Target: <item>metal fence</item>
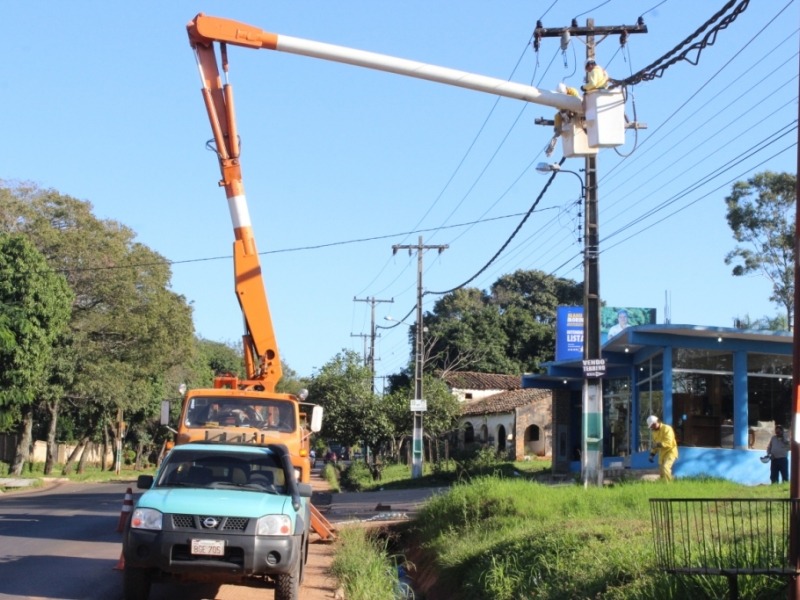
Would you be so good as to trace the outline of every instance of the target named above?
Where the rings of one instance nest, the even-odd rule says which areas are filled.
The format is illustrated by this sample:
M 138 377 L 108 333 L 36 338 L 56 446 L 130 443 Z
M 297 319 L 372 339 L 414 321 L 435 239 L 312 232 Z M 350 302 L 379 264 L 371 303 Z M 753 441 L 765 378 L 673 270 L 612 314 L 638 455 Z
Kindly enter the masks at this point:
M 657 565 L 669 573 L 696 575 L 719 575 L 728 577 L 732 598 L 738 597 L 738 585 L 736 579 L 738 575 L 773 575 L 791 577 L 800 573 L 789 563 L 790 522 L 800 509 L 800 500 L 784 499 L 650 499 Z

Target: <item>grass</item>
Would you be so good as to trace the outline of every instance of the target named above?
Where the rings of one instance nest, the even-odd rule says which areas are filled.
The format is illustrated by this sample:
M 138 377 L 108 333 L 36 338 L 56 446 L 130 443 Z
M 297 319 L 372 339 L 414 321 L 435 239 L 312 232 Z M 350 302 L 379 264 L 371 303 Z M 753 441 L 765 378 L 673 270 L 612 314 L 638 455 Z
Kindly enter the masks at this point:
M 337 535 L 335 553 L 331 571 L 343 589 L 345 598 L 349 600 L 395 600 L 395 590 L 398 584 L 398 577 L 393 558 L 388 552 L 388 543 L 386 539 L 382 539 L 376 531 L 356 526 L 348 526 L 340 529 Z
M 725 576 L 693 576 L 666 574 L 657 565 L 650 505 L 650 498 L 788 498 L 788 485 L 749 487 L 705 477 L 668 483 L 628 480 L 603 488 L 585 488 L 579 483 L 553 486 L 542 483 L 549 474 L 550 461 L 534 461 L 522 463 L 474 462 L 469 465 L 453 462 L 433 470 L 427 464 L 423 477 L 411 481 L 408 465 L 386 465 L 380 481 L 374 481 L 368 467 L 358 465 L 342 472 L 342 487 L 365 490 L 449 485 L 450 492 L 431 498 L 414 521 L 404 524 L 388 547 L 379 543 L 371 551 L 385 569 L 392 551 L 403 551 L 416 565 L 425 565 L 423 592 L 428 599 L 469 600 L 520 600 L 530 598 L 549 600 L 605 599 L 616 600 L 667 600 L 728 598 L 730 584 Z M 786 598 L 787 581 L 777 576 L 737 576 L 740 599 Z M 344 560 L 351 550 L 346 544 L 337 549 L 337 560 Z M 361 555 L 350 562 L 357 565 L 367 560 Z M 395 585 L 379 578 L 372 585 Z M 375 576 L 371 570 L 363 576 L 368 579 Z M 375 590 L 372 598 L 382 598 Z
M 448 486 L 487 474 L 495 474 L 499 476 L 529 480 L 537 480 L 550 474 L 551 460 L 538 459 L 533 461 L 517 462 L 488 461 L 478 464 L 449 460 L 438 464 L 424 463 L 422 477 L 411 479 L 411 466 L 401 464 L 385 464 L 381 470 L 379 479 L 374 479 L 373 474 L 363 461 L 353 461 L 342 474 L 341 485 L 348 490 L 359 491 L 389 490 Z
M 330 463 L 324 464 L 321 474 L 322 478 L 327 481 L 332 492 L 340 492 L 341 490 L 339 481 L 340 473 L 337 467 Z
M 535 598 L 558 600 L 593 598 L 636 600 L 677 600 L 681 598 L 727 598 L 728 581 L 723 577 L 681 577 L 665 575 L 656 566 L 649 498 L 775 497 L 777 489 L 768 487 L 750 488 L 720 481 L 677 481 L 671 485 L 649 482 L 631 482 L 609 488 L 584 488 L 580 485 L 554 486 L 488 476 L 452 487 L 449 493 L 435 497 L 424 507 L 414 524 L 413 543 L 437 557 L 440 582 L 452 600 L 514 600 L 518 598 Z M 763 577 L 740 577 L 740 598 L 786 597 L 785 580 Z

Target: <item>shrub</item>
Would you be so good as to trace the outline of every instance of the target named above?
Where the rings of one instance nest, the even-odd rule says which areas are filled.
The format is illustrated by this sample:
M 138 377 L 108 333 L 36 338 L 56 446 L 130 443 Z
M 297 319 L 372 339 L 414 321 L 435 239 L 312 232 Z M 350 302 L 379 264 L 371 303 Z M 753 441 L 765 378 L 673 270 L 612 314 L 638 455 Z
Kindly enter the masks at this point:
M 373 480 L 372 474 L 368 466 L 363 461 L 353 461 L 342 473 L 340 481 L 342 486 L 346 489 L 354 491 L 360 491 L 371 484 Z

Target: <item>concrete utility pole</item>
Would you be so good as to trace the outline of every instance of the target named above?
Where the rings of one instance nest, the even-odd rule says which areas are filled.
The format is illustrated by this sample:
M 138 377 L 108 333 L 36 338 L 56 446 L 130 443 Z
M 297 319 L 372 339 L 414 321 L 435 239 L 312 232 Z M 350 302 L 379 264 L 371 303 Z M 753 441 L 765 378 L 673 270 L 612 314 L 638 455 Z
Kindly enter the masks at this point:
M 417 250 L 418 262 L 418 275 L 415 336 L 415 397 L 411 404 L 411 409 L 414 414 L 414 423 L 412 441 L 412 478 L 420 478 L 423 473 L 423 421 L 422 415 L 426 408 L 423 399 L 423 313 L 422 304 L 423 288 L 422 284 L 423 268 L 423 255 L 425 250 L 436 249 L 440 254 L 449 247 L 445 245 L 424 245 L 422 235 L 419 239 L 417 246 L 407 245 L 396 245 L 392 246 L 394 255 L 400 249 L 407 249 L 410 255 L 413 250 Z
M 377 334 L 376 331 L 375 308 L 378 303 L 385 303 L 383 302 L 393 303 L 394 299 L 385 300 L 377 299 L 374 297 L 370 297 L 363 299 L 359 299 L 354 297 L 353 302 L 369 302 L 371 305 L 371 322 L 370 345 L 369 354 L 365 353 L 365 364 L 368 364 L 372 373 L 372 391 L 375 392 L 375 385 L 374 381 L 375 377 L 375 346 Z
M 602 486 L 604 478 L 603 471 L 603 431 L 602 362 L 600 334 L 599 242 L 597 176 L 597 160 L 595 154 L 585 157 L 585 193 L 584 286 L 584 378 L 582 394 L 582 437 L 581 470 L 584 486 Z M 633 33 L 646 33 L 647 29 L 641 23 L 635 26 L 594 27 L 594 19 L 587 19 L 586 27 L 578 27 L 576 21 L 568 28 L 543 28 L 539 21 L 534 32 L 535 44 L 538 49 L 538 39 L 546 37 L 558 37 L 562 39 L 562 47 L 573 36 L 586 36 L 586 60 L 595 60 L 595 34 L 621 34 L 621 43 L 627 35 Z
M 794 322 L 790 324 L 793 334 L 793 390 L 792 401 L 790 491 L 790 500 L 796 502 L 800 497 L 800 334 L 797 317 L 800 305 L 800 203 L 796 202 L 796 215 L 795 220 L 796 230 L 794 244 Z M 800 570 L 800 516 L 797 510 L 792 509 L 790 520 L 790 533 L 789 566 Z M 793 600 L 800 600 L 800 577 L 795 577 L 790 580 L 788 597 Z M 797 174 L 800 174 L 800 153 L 797 153 Z M 796 184 L 796 194 L 800 197 L 800 180 Z M 800 129 L 797 137 L 800 141 Z M 800 107 L 797 112 L 800 116 Z

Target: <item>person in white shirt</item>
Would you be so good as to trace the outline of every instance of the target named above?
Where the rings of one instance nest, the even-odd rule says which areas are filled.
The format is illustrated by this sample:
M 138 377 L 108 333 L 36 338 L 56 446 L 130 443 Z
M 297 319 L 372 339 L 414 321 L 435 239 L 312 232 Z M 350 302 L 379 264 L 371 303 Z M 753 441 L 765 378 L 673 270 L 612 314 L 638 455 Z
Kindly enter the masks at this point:
M 770 479 L 772 483 L 779 483 L 779 479 L 784 482 L 788 482 L 788 453 L 790 449 L 790 444 L 786 437 L 782 426 L 778 423 L 775 427 L 775 435 L 771 438 L 766 450 L 767 454 L 770 458 Z
M 618 323 L 610 328 L 608 332 L 608 337 L 610 338 L 618 334 L 624 329 L 628 327 L 628 314 L 625 309 L 618 311 L 617 318 L 618 316 Z

